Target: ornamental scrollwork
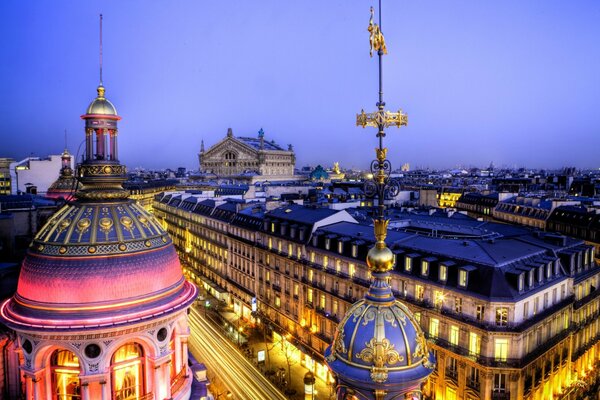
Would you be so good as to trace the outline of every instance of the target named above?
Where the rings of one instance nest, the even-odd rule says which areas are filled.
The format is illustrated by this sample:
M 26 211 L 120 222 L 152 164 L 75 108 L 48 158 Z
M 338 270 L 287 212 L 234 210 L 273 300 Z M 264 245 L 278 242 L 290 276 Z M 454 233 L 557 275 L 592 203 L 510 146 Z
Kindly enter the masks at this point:
M 379 343 L 376 338 L 372 338 L 369 342 L 365 344 L 366 347 L 357 354 L 356 357 L 367 363 L 372 364 L 377 368 L 382 368 L 386 365 L 392 366 L 400 362 L 404 361 L 404 357 L 398 353 L 393 344 L 391 344 L 390 340 L 386 338 L 382 339 Z

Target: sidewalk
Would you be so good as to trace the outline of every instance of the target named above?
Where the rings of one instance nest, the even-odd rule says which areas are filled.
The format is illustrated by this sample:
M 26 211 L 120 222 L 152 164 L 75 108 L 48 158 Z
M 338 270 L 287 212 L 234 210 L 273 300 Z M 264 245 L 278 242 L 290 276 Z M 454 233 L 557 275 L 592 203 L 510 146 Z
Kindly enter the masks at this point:
M 240 352 L 246 356 L 253 364 L 259 370 L 291 399 L 296 400 L 304 400 L 304 376 L 309 370 L 301 364 L 297 356 L 292 355 L 292 348 L 290 342 L 274 343 L 270 340 L 265 343 L 262 328 L 253 326 L 247 321 L 240 318 L 229 309 L 221 307 L 218 300 L 201 290 L 203 299 L 198 302 L 203 307 L 207 318 L 224 331 L 233 344 L 238 345 Z M 316 375 L 314 400 L 328 400 L 333 398 L 333 388 Z M 260 363 L 256 360 L 260 350 L 264 351 L 265 361 Z M 206 300 L 210 300 L 210 306 L 206 307 Z M 290 362 L 288 374 L 288 359 Z

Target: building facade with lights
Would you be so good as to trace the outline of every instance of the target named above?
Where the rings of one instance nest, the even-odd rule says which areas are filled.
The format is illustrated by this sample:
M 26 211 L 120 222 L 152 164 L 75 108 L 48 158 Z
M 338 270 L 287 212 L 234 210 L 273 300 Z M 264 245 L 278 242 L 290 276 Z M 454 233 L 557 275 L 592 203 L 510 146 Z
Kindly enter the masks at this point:
M 225 138 L 205 151 L 203 142 L 199 155 L 200 172 L 217 179 L 231 180 L 249 183 L 271 181 L 294 180 L 295 154 L 290 144 L 287 150 L 272 141 L 267 141 L 264 137 L 264 131 L 260 130 L 257 138 L 249 137 L 235 137 L 230 127 Z
M 126 169 L 118 160 L 117 123 L 120 119 L 114 107 L 104 96 L 104 87 L 100 84 L 97 96 L 82 117 L 85 122 L 85 156 L 76 173 L 80 186 L 73 202 L 67 204 L 55 213 L 35 237 L 23 262 L 16 294 L 1 305 L 0 314 L 2 322 L 16 333 L 21 382 L 20 392 L 25 400 L 78 399 L 86 400 L 99 399 L 186 399 L 190 396 L 192 377 L 188 363 L 187 339 L 189 335 L 186 311 L 196 297 L 197 289 L 184 279 L 177 254 L 168 235 L 148 212 L 129 198 L 122 184 L 126 179 Z
M 592 379 L 600 354 L 600 326 L 597 318 L 600 308 L 600 273 L 593 248 L 582 241 L 556 235 L 535 233 L 525 228 L 475 221 L 459 213 L 449 217 L 440 213 L 401 213 L 396 210 L 389 225 L 397 227 L 388 234 L 388 243 L 395 256 L 394 268 L 390 275 L 390 283 L 395 297 L 403 301 L 416 316 L 437 358 L 437 365 L 424 389 L 424 395 L 439 399 L 523 399 L 569 398 L 579 382 Z M 251 319 L 254 298 L 260 314 L 281 331 L 291 334 L 295 343 L 304 351 L 304 363 L 323 379 L 327 379 L 327 370 L 320 356 L 333 339 L 333 333 L 350 306 L 365 295 L 371 282 L 365 261 L 368 248 L 375 242 L 371 226 L 353 221 L 320 223 L 316 228 L 309 223 L 319 217 L 309 215 L 323 211 L 307 208 L 300 212 L 295 205 L 265 213 L 251 208 L 240 211 L 231 205 L 200 202 L 180 196 L 164 195 L 154 200 L 155 215 L 171 235 L 191 278 L 208 288 L 234 307 L 238 314 Z

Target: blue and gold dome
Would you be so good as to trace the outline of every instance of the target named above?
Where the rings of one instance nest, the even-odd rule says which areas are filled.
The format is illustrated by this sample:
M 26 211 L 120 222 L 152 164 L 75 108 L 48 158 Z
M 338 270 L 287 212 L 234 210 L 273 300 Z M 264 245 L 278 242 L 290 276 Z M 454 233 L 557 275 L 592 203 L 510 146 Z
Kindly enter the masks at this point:
M 399 396 L 420 396 L 421 385 L 434 369 L 435 359 L 428 349 L 427 342 L 418 322 L 408 308 L 395 298 L 388 283 L 389 271 L 392 267 L 394 256 L 385 243 L 388 220 L 377 217 L 374 221 L 377 242 L 367 255 L 367 263 L 373 277 L 373 281 L 364 299 L 358 301 L 349 310 L 336 329 L 332 345 L 325 352 L 326 362 L 338 380 L 338 399 L 352 398 L 384 400 L 402 398 Z

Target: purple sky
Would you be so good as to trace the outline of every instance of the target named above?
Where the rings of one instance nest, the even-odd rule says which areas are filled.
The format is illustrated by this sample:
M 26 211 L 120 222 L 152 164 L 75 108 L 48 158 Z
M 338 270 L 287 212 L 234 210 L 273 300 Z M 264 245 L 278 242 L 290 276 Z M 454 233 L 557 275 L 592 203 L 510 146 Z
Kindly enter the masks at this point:
M 64 129 L 68 131 L 69 147 L 74 153 L 83 137 L 83 123 L 79 118 L 95 95 L 98 78 L 98 13 L 104 13 L 104 81 L 107 95 L 123 118 L 120 124 L 120 158 L 130 168 L 196 167 L 201 138 L 208 147 L 224 137 L 229 126 L 237 136 L 255 136 L 260 128 L 283 147 L 292 142 L 297 154 L 297 165 L 340 162 L 342 167 L 366 167 L 374 156 L 375 130 L 355 127 L 355 112 L 375 110 L 377 59 L 369 59 L 367 27 L 371 2 L 354 0 L 252 1 L 37 1 L 3 0 L 0 5 L 0 112 L 2 116 L 0 155 L 20 159 L 32 153 L 40 155 L 62 152 Z M 410 115 L 408 128 L 390 128 L 386 141 L 394 168 L 408 161 L 413 167 L 487 166 L 492 160 L 495 165 L 541 167 L 600 167 L 600 1 L 430 1 L 384 0 L 383 30 L 390 54 L 384 58 L 385 94 L 388 110 L 402 109 Z

